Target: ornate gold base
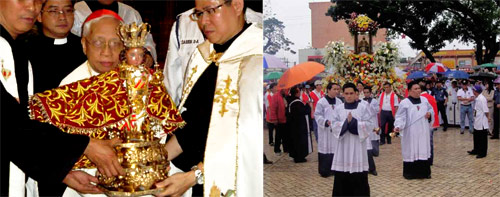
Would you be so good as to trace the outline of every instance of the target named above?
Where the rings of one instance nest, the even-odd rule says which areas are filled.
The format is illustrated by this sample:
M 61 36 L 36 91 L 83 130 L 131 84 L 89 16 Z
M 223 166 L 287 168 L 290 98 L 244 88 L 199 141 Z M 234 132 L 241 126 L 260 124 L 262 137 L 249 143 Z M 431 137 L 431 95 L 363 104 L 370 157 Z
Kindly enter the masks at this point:
M 98 172 L 96 177 L 100 180 L 98 185 L 110 196 L 138 196 L 150 194 L 154 194 L 160 191 L 156 188 L 154 184 L 167 178 L 168 172 L 169 161 L 167 160 L 168 154 L 158 140 L 152 141 L 136 141 L 134 142 L 121 143 L 115 146 L 118 159 L 126 174 L 115 177 L 108 177 Z
M 164 188 L 160 188 L 147 190 L 143 191 L 128 192 L 122 191 L 112 191 L 105 188 L 99 185 L 97 186 L 108 196 L 132 197 L 148 195 L 154 195 L 160 193 L 164 190 Z

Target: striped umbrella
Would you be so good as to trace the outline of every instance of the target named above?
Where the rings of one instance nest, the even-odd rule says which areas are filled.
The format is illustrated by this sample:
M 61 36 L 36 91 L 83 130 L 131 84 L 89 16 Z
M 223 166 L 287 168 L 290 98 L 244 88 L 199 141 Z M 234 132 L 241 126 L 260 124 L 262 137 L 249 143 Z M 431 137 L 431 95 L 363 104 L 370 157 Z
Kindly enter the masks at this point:
M 431 63 L 426 66 L 425 70 L 428 74 L 429 72 L 432 73 L 442 73 L 447 71 L 449 69 L 443 65 L 443 64 L 435 62 L 436 63 Z

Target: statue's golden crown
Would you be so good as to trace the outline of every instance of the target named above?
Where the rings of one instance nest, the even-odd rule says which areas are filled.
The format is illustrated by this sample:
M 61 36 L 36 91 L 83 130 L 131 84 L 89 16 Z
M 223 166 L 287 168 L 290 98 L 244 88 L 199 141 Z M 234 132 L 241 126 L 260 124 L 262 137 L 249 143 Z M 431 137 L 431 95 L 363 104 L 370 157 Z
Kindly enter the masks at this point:
M 119 27 L 119 35 L 125 46 L 130 48 L 135 47 L 142 47 L 145 45 L 145 41 L 147 36 L 150 31 L 151 26 L 147 23 L 142 23 L 141 25 L 137 26 L 135 22 L 132 23 L 128 25 L 126 24 L 121 24 Z

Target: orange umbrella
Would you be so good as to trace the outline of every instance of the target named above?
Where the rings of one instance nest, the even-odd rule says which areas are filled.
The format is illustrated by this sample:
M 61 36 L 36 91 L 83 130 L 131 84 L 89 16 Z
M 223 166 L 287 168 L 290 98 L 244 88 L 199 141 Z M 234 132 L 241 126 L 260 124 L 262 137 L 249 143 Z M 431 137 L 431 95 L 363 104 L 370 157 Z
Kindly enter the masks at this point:
M 316 62 L 306 62 L 297 65 L 285 71 L 285 72 L 280 79 L 278 83 L 278 89 L 286 89 L 292 87 L 297 84 L 304 82 L 312 78 L 316 75 L 320 73 L 325 69 L 324 65 L 321 64 Z

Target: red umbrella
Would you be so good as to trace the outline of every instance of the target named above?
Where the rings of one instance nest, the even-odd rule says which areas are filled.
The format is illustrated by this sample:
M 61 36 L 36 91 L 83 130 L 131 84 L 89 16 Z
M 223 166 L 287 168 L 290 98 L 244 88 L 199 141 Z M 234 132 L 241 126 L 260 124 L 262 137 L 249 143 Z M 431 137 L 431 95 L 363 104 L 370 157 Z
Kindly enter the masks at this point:
M 428 74 L 429 72 L 436 73 L 442 73 L 447 71 L 449 69 L 446 67 L 441 63 L 434 62 L 436 63 L 431 63 L 426 66 L 425 70 Z
M 294 66 L 291 68 L 285 71 L 285 72 L 280 79 L 278 83 L 278 89 L 284 89 L 292 87 L 295 85 L 308 80 L 312 78 L 319 73 L 320 73 L 325 69 L 323 65 L 319 63 L 315 62 L 306 62 Z

